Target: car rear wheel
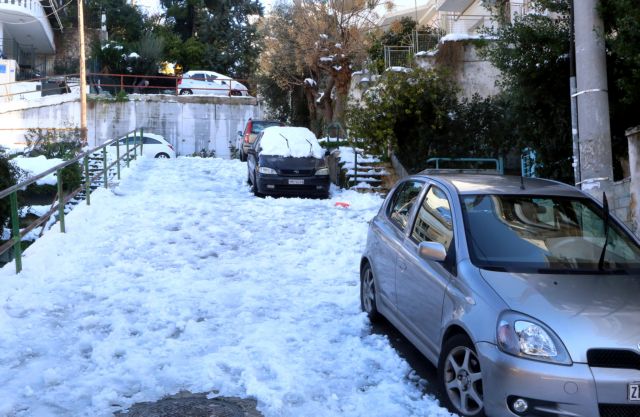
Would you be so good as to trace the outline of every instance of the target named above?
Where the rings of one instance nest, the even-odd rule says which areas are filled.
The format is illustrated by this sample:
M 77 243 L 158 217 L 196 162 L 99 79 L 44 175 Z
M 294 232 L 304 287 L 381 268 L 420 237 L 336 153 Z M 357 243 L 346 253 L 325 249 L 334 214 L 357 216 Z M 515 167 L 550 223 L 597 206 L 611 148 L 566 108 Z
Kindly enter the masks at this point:
M 380 320 L 381 316 L 377 309 L 375 280 L 373 274 L 370 264 L 366 262 L 361 271 L 361 284 L 360 288 L 361 308 L 368 316 L 371 322 L 375 322 Z
M 239 152 L 239 158 L 241 162 L 245 162 L 246 161 L 246 157 L 243 151 L 241 149 Z
M 155 158 L 166 159 L 170 158 L 171 157 L 167 154 L 163 152 L 161 153 L 159 153 L 155 155 Z
M 443 348 L 438 369 L 438 378 L 445 405 L 454 413 L 467 417 L 484 417 L 483 390 L 482 374 L 479 361 L 473 344 L 466 335 L 461 334 L 453 337 L 446 342 Z
M 192 90 L 188 89 L 184 89 L 180 90 L 179 94 L 182 95 L 191 95 L 193 94 Z

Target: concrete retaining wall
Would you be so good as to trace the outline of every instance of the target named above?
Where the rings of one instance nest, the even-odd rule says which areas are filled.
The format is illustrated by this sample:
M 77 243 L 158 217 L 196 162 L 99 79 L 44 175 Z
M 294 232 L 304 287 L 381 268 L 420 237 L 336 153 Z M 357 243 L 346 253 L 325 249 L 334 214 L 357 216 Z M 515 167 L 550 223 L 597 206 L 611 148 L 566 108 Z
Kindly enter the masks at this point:
M 203 150 L 214 151 L 218 157 L 229 157 L 231 153 L 229 147 L 236 144 L 237 131 L 242 130 L 248 118 L 261 118 L 263 112 L 256 99 L 251 97 L 175 96 L 167 95 L 130 95 L 127 101 L 117 102 L 92 96 L 88 99 L 87 108 L 88 141 L 90 146 L 96 146 L 109 139 L 121 136 L 135 128 L 141 127 L 147 131 L 160 134 L 173 144 L 178 154 L 185 155 Z M 25 100 L 19 105 L 14 104 L 8 109 L 0 110 L 0 144 L 9 147 L 21 147 L 24 143 L 24 135 L 29 128 L 72 128 L 80 126 L 80 110 L 79 95 L 67 94 L 62 96 L 48 97 L 33 101 Z

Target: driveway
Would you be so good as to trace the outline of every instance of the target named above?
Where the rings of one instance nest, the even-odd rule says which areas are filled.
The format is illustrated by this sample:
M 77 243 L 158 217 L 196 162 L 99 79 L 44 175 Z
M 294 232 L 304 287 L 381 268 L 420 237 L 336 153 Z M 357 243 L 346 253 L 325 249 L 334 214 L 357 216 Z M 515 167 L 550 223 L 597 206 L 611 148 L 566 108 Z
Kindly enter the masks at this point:
M 384 334 L 372 333 L 367 317 L 359 310 L 358 267 L 368 223 L 381 203 L 380 197 L 335 189 L 330 200 L 254 198 L 246 184 L 246 165 L 236 160 L 189 158 L 158 160 L 141 158 L 128 172 L 116 189 L 95 191 L 90 206 L 80 205 L 66 218 L 66 235 L 53 228 L 26 251 L 23 272 L 17 276 L 11 263 L 0 271 L 0 414 L 15 417 L 109 416 L 136 403 L 151 401 L 184 391 L 229 397 L 255 398 L 258 410 L 267 417 L 333 416 L 449 416 L 423 388 L 406 361 L 398 355 Z M 350 203 L 348 208 L 336 207 L 336 202 Z

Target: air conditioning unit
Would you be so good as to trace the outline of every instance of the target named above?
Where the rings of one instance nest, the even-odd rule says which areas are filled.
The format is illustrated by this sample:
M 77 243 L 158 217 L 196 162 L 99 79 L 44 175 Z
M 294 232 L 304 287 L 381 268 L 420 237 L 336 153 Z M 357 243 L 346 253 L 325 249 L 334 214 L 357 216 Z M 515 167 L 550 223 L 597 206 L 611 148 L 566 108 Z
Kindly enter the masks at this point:
M 0 84 L 6 83 L 10 83 L 15 82 L 16 78 L 16 72 L 18 67 L 16 61 L 11 59 L 0 59 Z

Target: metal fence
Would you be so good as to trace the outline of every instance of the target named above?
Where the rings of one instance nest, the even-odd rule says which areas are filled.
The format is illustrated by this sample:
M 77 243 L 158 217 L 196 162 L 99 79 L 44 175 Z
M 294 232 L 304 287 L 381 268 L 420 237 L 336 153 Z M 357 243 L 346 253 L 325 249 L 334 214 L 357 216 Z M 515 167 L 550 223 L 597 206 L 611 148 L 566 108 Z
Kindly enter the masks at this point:
M 415 30 L 412 36 L 413 47 L 416 52 L 429 51 L 435 50 L 443 34 L 440 30 L 430 31 L 421 31 Z
M 404 67 L 409 68 L 414 65 L 414 55 L 415 53 L 413 45 L 409 46 L 384 46 L 384 56 L 385 68 L 398 67 Z
M 22 270 L 22 240 L 28 233 L 47 222 L 52 216 L 56 216 L 62 233 L 65 233 L 65 206 L 82 192 L 86 203 L 90 205 L 92 187 L 102 185 L 107 189 L 109 183 L 108 179 L 109 172 L 115 167 L 115 175 L 120 179 L 121 164 L 126 164 L 127 168 L 131 160 L 142 154 L 143 148 L 143 129 L 130 131 L 127 137 L 134 137 L 132 148 L 129 144 L 129 139 L 123 145 L 121 139 L 112 139 L 97 147 L 82 153 L 71 159 L 4 190 L 0 190 L 0 199 L 8 198 L 10 202 L 11 238 L 0 246 L 0 256 L 13 248 L 16 270 L 16 274 Z M 56 173 L 57 196 L 51 208 L 44 214 L 31 222 L 21 230 L 18 201 L 18 193 L 37 181 L 53 173 Z M 81 186 L 65 194 L 61 174 L 63 169 L 75 163 L 82 163 L 84 180 Z M 107 147 L 115 143 L 116 157 L 111 161 L 107 156 Z M 101 169 L 90 171 L 90 160 L 101 159 Z M 138 142 L 137 137 L 141 137 Z M 0 225 L 0 230 L 4 225 Z

